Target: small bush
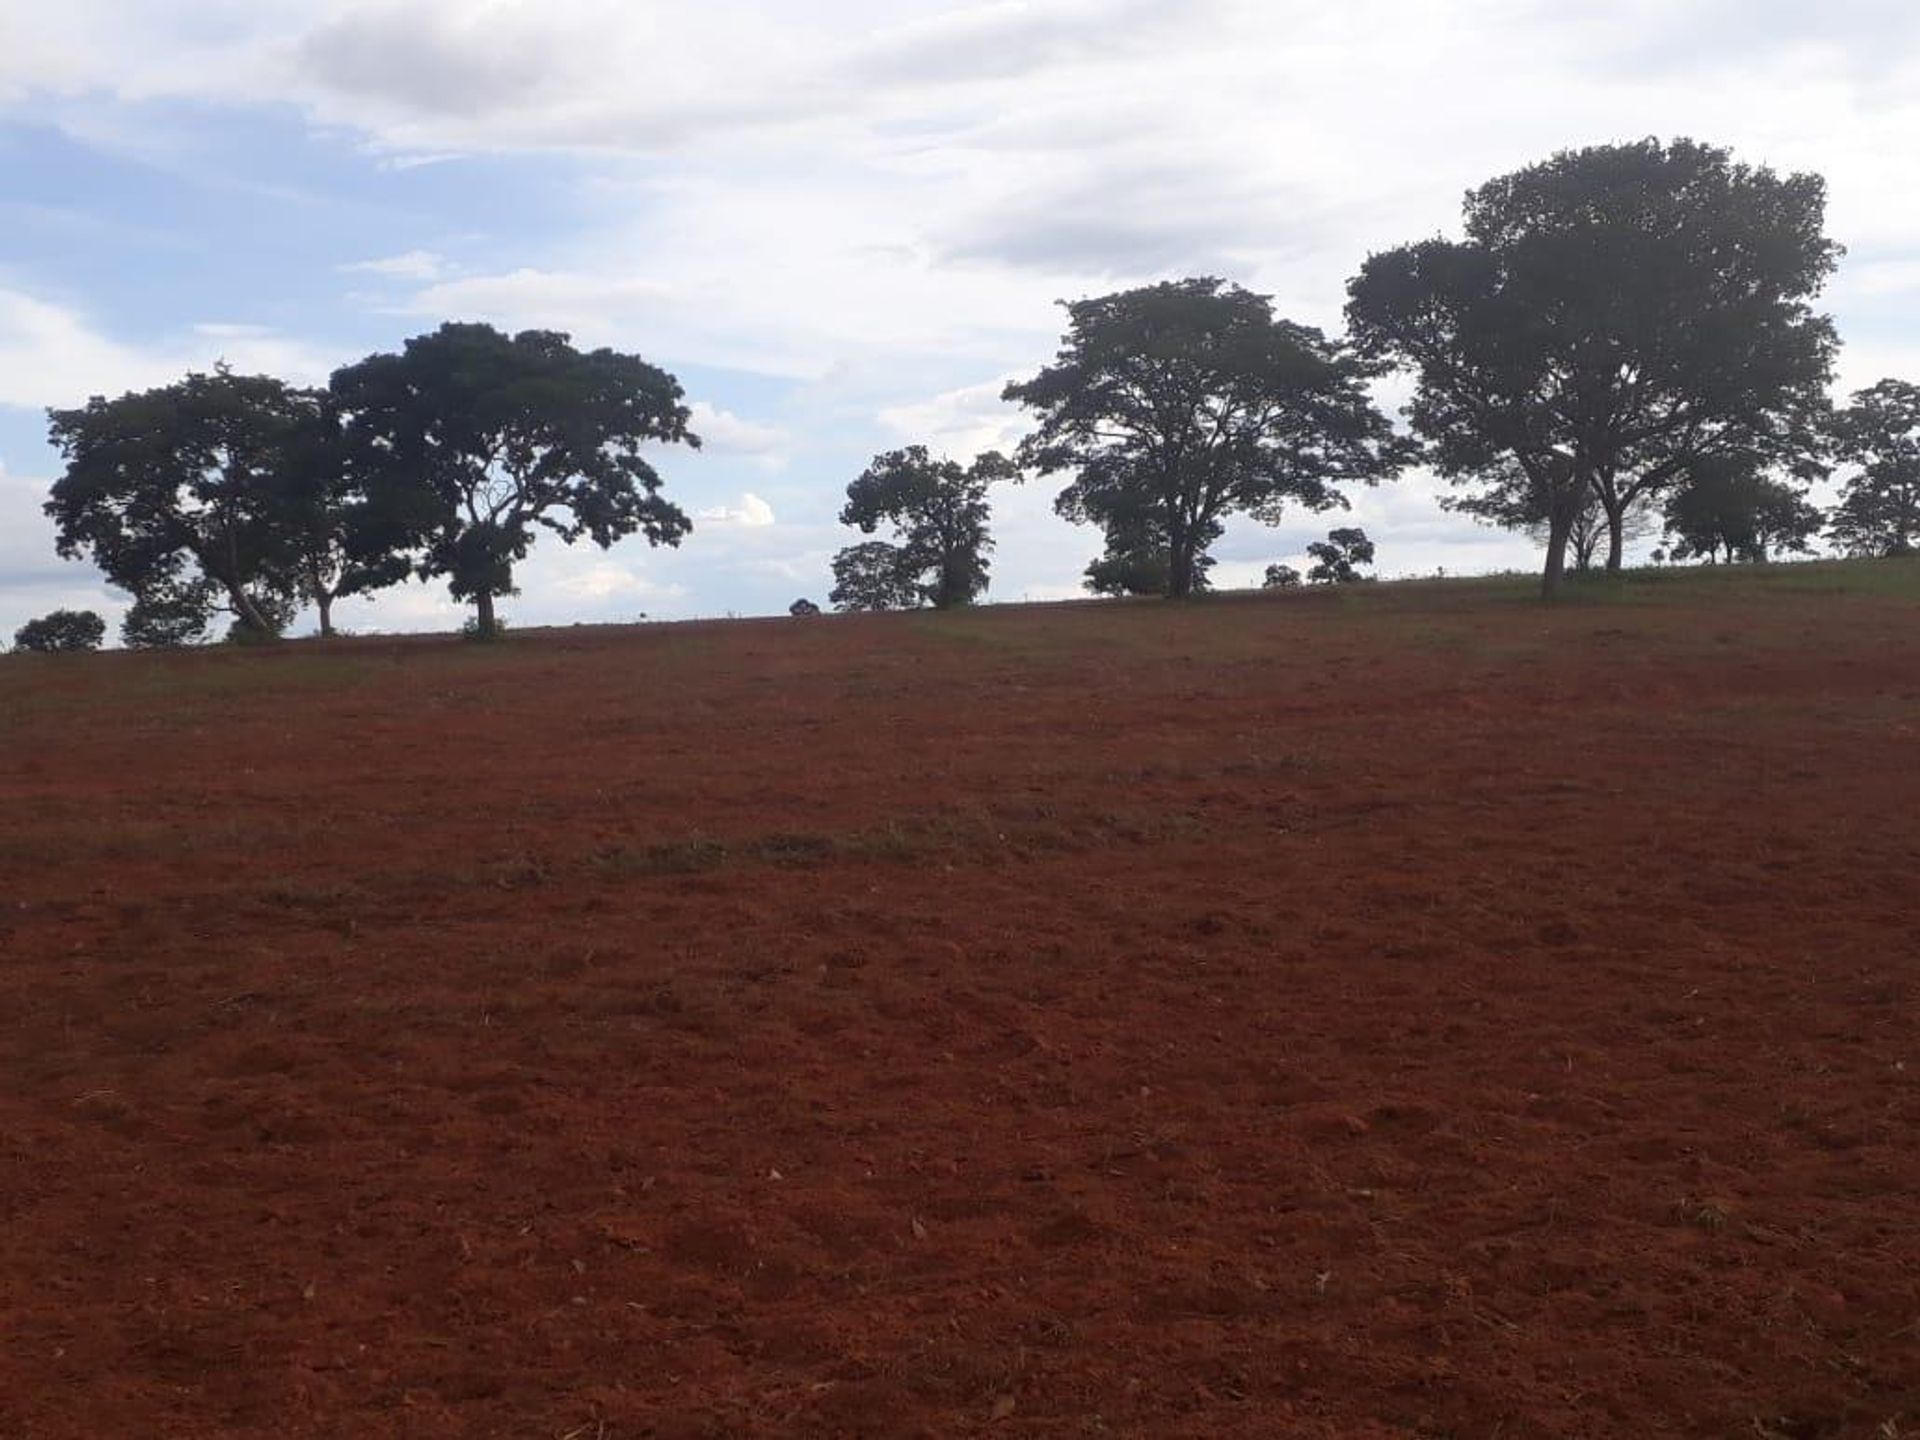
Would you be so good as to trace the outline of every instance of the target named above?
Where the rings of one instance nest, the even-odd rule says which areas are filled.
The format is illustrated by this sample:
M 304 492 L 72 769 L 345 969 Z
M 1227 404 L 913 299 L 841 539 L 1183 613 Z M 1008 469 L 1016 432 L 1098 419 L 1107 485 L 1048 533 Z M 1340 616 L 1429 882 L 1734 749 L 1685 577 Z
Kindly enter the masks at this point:
M 1302 583 L 1301 574 L 1295 567 L 1283 564 L 1272 564 L 1267 567 L 1262 584 L 1263 588 L 1298 588 Z
M 814 602 L 806 598 L 797 599 L 790 605 L 788 613 L 792 616 L 797 617 L 816 616 L 822 613 L 820 607 Z
M 15 631 L 14 644 L 17 650 L 42 653 L 71 653 L 97 650 L 103 642 L 106 627 L 103 618 L 93 611 L 77 611 L 61 609 L 30 621 Z

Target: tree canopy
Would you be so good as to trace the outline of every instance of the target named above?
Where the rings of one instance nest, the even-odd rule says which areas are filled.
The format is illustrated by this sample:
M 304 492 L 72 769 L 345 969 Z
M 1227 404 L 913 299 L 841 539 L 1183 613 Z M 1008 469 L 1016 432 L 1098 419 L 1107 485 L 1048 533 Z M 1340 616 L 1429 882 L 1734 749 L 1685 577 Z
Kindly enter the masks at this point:
M 1440 473 L 1457 483 L 1478 483 L 1493 513 L 1546 520 L 1549 534 L 1543 589 L 1557 590 L 1569 532 L 1588 497 L 1598 498 L 1610 522 L 1609 569 L 1619 568 L 1623 518 L 1637 499 L 1672 487 L 1705 457 L 1738 452 L 1803 475 L 1818 469 L 1836 339 L 1830 321 L 1810 307 L 1841 252 L 1824 234 L 1825 184 L 1819 177 L 1736 164 L 1726 150 L 1683 140 L 1651 140 L 1570 151 L 1487 183 L 1466 197 L 1464 241 L 1429 240 L 1371 256 L 1349 286 L 1348 323 L 1363 354 L 1411 369 L 1417 384 L 1408 413 Z
M 917 593 L 913 602 L 946 608 L 970 604 L 987 589 L 992 540 L 987 528 L 990 514 L 987 492 L 991 482 L 1014 477 L 1013 465 L 997 452 L 987 452 L 966 467 L 948 458 L 935 459 L 924 446 L 916 445 L 878 455 L 861 475 L 849 484 L 839 522 L 871 535 L 884 523 L 893 528 L 894 542 L 869 542 L 853 548 L 868 552 L 874 544 L 887 545 L 896 552 L 890 570 L 895 579 L 908 579 Z M 884 568 L 876 550 L 859 563 L 863 572 L 877 573 Z
M 1837 419 L 1840 457 L 1858 468 L 1846 481 L 1830 527 L 1833 539 L 1847 553 L 1858 556 L 1908 555 L 1920 549 L 1920 386 L 1889 378 L 1855 394 L 1852 403 Z
M 514 591 L 513 571 L 543 527 L 569 543 L 588 537 L 603 549 L 636 532 L 655 545 L 677 545 L 692 527 L 686 514 L 659 494 L 663 481 L 645 452 L 668 442 L 698 446 L 678 380 L 636 356 L 603 349 L 581 353 L 563 333 L 532 330 L 509 336 L 485 324 L 450 324 L 407 342 L 399 354 L 377 354 L 335 373 L 330 387 L 352 454 L 386 493 L 411 494 L 399 507 L 421 530 L 420 576 L 445 576 L 455 599 L 475 602 L 478 634 L 495 632 L 494 600 Z
M 90 610 L 57 609 L 22 625 L 14 633 L 14 647 L 20 651 L 44 653 L 73 653 L 98 649 L 105 636 L 105 622 L 99 614 Z
M 1373 565 L 1376 547 L 1361 528 L 1337 528 L 1330 531 L 1326 540 L 1309 544 L 1306 552 L 1316 561 L 1306 574 L 1310 583 L 1354 583 L 1370 578 L 1361 573 L 1362 569 Z
M 192 373 L 175 384 L 110 400 L 96 396 L 81 408 L 49 411 L 51 441 L 68 462 L 45 504 L 62 556 L 91 558 L 111 582 L 136 597 L 123 631 L 131 644 L 162 636 L 169 643 L 201 637 L 222 610 L 253 635 L 276 635 L 290 617 L 299 595 L 287 516 L 289 459 L 315 416 L 314 397 L 270 376 L 241 376 L 220 365 L 211 373 Z
M 1761 563 L 1781 553 L 1807 553 L 1823 524 L 1823 516 L 1794 485 L 1768 475 L 1748 456 L 1710 456 L 1697 463 L 1667 498 L 1664 510 L 1665 529 L 1674 561 L 1696 558 Z
M 828 598 L 837 609 L 855 611 L 881 611 L 918 608 L 926 599 L 919 573 L 901 547 L 882 541 L 866 541 L 840 550 L 831 561 L 834 583 Z
M 1070 324 L 1054 363 L 1029 380 L 1008 385 L 1003 397 L 1034 410 L 1040 422 L 1016 455 L 1023 470 L 1074 476 L 1055 502 L 1060 515 L 1108 531 L 1108 560 L 1132 562 L 1163 547 L 1167 558 L 1165 593 L 1178 599 L 1197 589 L 1200 557 L 1227 517 L 1242 513 L 1272 524 L 1290 502 L 1318 510 L 1341 506 L 1343 482 L 1375 482 L 1395 474 L 1407 453 L 1367 394 L 1366 383 L 1378 370 L 1312 328 L 1274 317 L 1270 299 L 1211 277 L 1157 284 L 1066 304 Z

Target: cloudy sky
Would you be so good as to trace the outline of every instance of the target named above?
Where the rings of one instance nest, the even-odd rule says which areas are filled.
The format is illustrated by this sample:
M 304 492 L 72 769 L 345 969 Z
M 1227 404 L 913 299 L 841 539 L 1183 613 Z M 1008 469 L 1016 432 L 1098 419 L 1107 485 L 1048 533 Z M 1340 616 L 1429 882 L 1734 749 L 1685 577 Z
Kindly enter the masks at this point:
M 58 462 L 45 445 L 43 407 L 160 383 L 219 359 L 305 381 L 450 318 L 553 328 L 640 353 L 683 378 L 708 448 L 666 460 L 669 492 L 697 521 L 681 550 L 539 548 L 507 613 L 518 623 L 777 612 L 801 594 L 823 600 L 843 486 L 875 451 L 919 440 L 961 457 L 1019 435 L 999 387 L 1045 362 L 1060 334 L 1055 302 L 1171 275 L 1217 272 L 1273 295 L 1282 314 L 1337 328 L 1344 282 L 1368 251 L 1454 228 L 1466 188 L 1564 146 L 1678 133 L 1731 145 L 1742 158 L 1828 176 L 1831 232 L 1850 252 L 1827 299 L 1846 340 L 1843 386 L 1920 373 L 1920 7 L 1904 0 L 1434 0 L 679 0 L 174 0 L 0 0 L 0 635 L 56 604 L 120 607 L 87 566 L 58 561 L 38 507 Z M 1527 543 L 1447 517 L 1420 476 L 1354 498 L 1388 574 L 1533 564 Z M 1055 520 L 1043 484 L 999 492 L 993 599 L 1067 596 L 1100 538 Z M 1219 580 L 1246 584 L 1336 522 L 1302 513 L 1279 527 L 1237 526 L 1219 548 Z M 357 629 L 445 628 L 458 617 L 438 586 L 412 584 L 341 616 Z

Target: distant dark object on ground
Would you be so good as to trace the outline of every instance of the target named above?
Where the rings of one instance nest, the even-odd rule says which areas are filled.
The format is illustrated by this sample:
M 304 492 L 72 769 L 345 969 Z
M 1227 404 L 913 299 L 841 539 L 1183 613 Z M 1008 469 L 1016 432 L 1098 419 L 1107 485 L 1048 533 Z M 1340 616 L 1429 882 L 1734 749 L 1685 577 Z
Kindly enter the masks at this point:
M 788 613 L 794 617 L 817 616 L 822 612 L 819 605 L 808 599 L 802 598 L 796 600 L 790 605 Z
M 42 653 L 70 653 L 97 650 L 104 639 L 105 621 L 96 612 L 60 609 L 26 623 L 14 632 L 14 645 L 17 650 Z

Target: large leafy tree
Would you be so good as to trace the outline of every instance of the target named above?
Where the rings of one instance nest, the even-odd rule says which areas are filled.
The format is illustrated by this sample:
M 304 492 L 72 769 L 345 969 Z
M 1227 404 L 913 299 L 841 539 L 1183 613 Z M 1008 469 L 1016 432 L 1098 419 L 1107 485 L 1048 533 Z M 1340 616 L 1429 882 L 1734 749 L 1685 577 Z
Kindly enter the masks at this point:
M 311 417 L 311 397 L 271 377 L 238 375 L 221 365 L 210 374 L 192 373 L 176 384 L 49 413 L 51 440 L 67 462 L 46 503 L 63 557 L 92 559 L 112 583 L 136 597 L 123 631 L 130 643 L 173 643 L 202 637 L 220 612 L 230 613 L 241 630 L 260 637 L 276 635 L 292 614 L 299 589 L 287 521 L 286 496 L 290 457 Z
M 831 561 L 834 583 L 828 599 L 837 609 L 853 611 L 879 611 L 917 608 L 924 602 L 925 592 L 918 574 L 901 547 L 882 541 L 866 541 L 840 550 Z
M 14 646 L 19 651 L 46 653 L 72 653 L 98 649 L 105 636 L 105 622 L 99 614 L 90 610 L 59 609 L 27 622 L 14 632 Z
M 1369 579 L 1361 571 L 1374 565 L 1375 546 L 1362 528 L 1344 527 L 1331 530 L 1326 540 L 1308 545 L 1307 553 L 1315 562 L 1306 575 L 1308 582 L 1317 584 L 1354 583 Z
M 1860 556 L 1908 555 L 1920 549 L 1920 385 L 1886 378 L 1870 388 L 1857 392 L 1837 422 L 1841 458 L 1858 467 L 1845 483 L 1832 520 L 1830 535 L 1847 553 Z
M 663 481 L 646 452 L 664 443 L 698 444 L 680 386 L 673 376 L 632 354 L 605 349 L 579 352 L 564 333 L 532 330 L 509 336 L 485 324 L 450 324 L 406 342 L 401 353 L 377 354 L 335 373 L 330 387 L 355 463 L 368 467 L 387 496 L 412 491 L 398 506 L 422 524 L 421 577 L 446 576 L 454 598 L 475 603 L 479 634 L 496 634 L 495 599 L 514 592 L 513 568 L 528 552 L 540 528 L 571 543 L 587 537 L 603 549 L 636 532 L 655 545 L 676 545 L 692 527 L 687 515 L 659 494 Z
M 1779 553 L 1808 553 L 1826 518 L 1805 497 L 1801 487 L 1766 474 L 1750 457 L 1714 456 L 1701 460 L 1666 498 L 1664 516 L 1671 557 L 1678 562 L 1698 557 L 1713 561 L 1763 563 Z
M 1484 185 L 1466 197 L 1464 241 L 1430 240 L 1371 256 L 1349 287 L 1348 323 L 1363 354 L 1410 368 L 1418 383 L 1408 414 L 1441 473 L 1457 483 L 1482 483 L 1497 512 L 1547 522 L 1546 594 L 1556 593 L 1570 532 L 1589 497 L 1598 499 L 1610 523 L 1608 569 L 1619 568 L 1626 516 L 1636 502 L 1672 487 L 1706 456 L 1742 453 L 1802 475 L 1817 472 L 1836 338 L 1830 321 L 1810 308 L 1840 252 L 1824 233 L 1825 184 L 1820 177 L 1739 165 L 1722 149 L 1693 142 L 1651 140 L 1567 152 Z
M 1273 524 L 1289 502 L 1318 510 L 1344 505 L 1340 484 L 1388 478 L 1402 465 L 1407 452 L 1365 389 L 1377 367 L 1350 354 L 1316 329 L 1274 317 L 1269 298 L 1209 277 L 1159 283 L 1066 305 L 1070 325 L 1054 363 L 1029 380 L 1007 386 L 1004 397 L 1032 409 L 1040 420 L 1016 456 L 1024 469 L 1074 477 L 1055 501 L 1059 514 L 1106 528 L 1109 558 L 1132 556 L 1163 545 L 1167 556 L 1166 594 L 1182 598 L 1196 590 L 1204 549 L 1228 517 L 1242 513 Z
M 995 481 L 1014 477 L 1013 465 L 997 452 L 986 452 L 967 467 L 949 459 L 935 459 L 923 445 L 880 454 L 849 487 L 839 522 L 871 535 L 884 523 L 894 530 L 892 575 L 910 577 L 924 601 L 939 609 L 970 604 L 988 588 L 990 551 L 988 487 Z

